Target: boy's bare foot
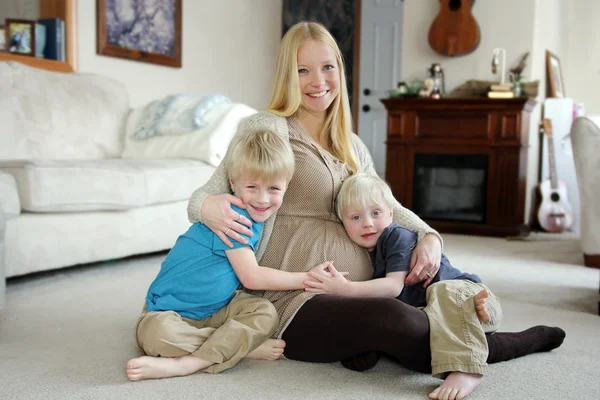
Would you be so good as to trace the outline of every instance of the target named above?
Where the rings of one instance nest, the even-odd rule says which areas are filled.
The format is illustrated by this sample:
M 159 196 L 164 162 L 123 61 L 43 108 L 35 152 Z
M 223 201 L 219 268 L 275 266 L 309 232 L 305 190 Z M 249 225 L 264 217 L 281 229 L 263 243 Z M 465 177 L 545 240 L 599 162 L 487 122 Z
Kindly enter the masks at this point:
M 443 383 L 428 395 L 430 399 L 461 400 L 467 397 L 483 380 L 483 375 L 466 373 L 455 371 L 450 373 Z
M 279 359 L 282 355 L 285 347 L 285 343 L 283 340 L 275 339 L 268 339 L 258 347 L 244 357 L 249 359 L 264 360 L 275 360 Z
M 126 364 L 126 372 L 129 380 L 134 381 L 149 379 L 165 378 L 179 376 L 186 376 L 215 364 L 198 358 L 193 356 L 184 356 L 175 358 L 143 356 L 129 360 Z
M 486 305 L 486 302 L 489 295 L 488 291 L 484 289 L 475 295 L 475 305 L 476 311 L 478 318 L 481 322 L 486 322 L 489 320 L 489 316 Z

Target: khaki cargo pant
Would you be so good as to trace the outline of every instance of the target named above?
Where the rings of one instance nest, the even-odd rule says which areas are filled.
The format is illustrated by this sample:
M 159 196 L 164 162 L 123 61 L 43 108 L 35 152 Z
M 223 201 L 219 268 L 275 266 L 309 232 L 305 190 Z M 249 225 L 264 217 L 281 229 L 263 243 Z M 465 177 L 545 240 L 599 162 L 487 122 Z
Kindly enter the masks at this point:
M 241 291 L 237 291 L 230 303 L 211 316 L 202 320 L 198 320 L 182 317 L 174 311 L 146 312 L 145 307 L 136 324 L 136 338 L 138 346 L 146 355 L 157 357 L 176 357 L 192 355 L 215 364 L 201 371 L 209 373 L 217 373 L 232 367 L 271 336 L 279 324 L 278 314 L 270 301 L 250 295 Z
M 429 286 L 426 293 L 427 305 L 424 310 L 428 317 L 430 325 L 430 342 L 432 357 L 432 375 L 444 379 L 448 372 L 457 371 L 468 373 L 484 374 L 487 368 L 488 347 L 485 333 L 493 332 L 498 329 L 502 316 L 502 311 L 499 300 L 485 285 L 476 283 L 466 280 L 448 280 L 435 283 Z M 485 288 L 490 293 L 486 303 L 489 319 L 485 324 L 479 320 L 476 313 L 474 296 Z

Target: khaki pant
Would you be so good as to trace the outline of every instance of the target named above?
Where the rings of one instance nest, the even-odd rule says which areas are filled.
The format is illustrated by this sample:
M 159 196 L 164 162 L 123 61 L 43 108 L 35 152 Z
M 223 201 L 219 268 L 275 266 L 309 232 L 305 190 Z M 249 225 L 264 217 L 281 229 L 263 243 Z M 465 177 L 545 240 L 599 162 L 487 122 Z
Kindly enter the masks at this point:
M 487 368 L 488 347 L 485 333 L 493 332 L 498 329 L 502 316 L 502 311 L 499 300 L 485 285 L 476 283 L 466 280 L 448 280 L 435 283 L 429 286 L 426 293 L 427 305 L 424 310 L 428 317 L 430 325 L 430 342 L 432 357 L 432 374 L 437 377 L 444 378 L 449 372 L 456 371 L 471 373 L 484 374 Z M 485 288 L 490 293 L 486 303 L 489 319 L 485 324 L 479 320 L 476 314 L 475 301 L 474 296 Z
M 271 336 L 278 325 L 279 319 L 274 306 L 267 300 L 238 291 L 230 303 L 211 316 L 201 320 L 196 320 L 182 317 L 174 311 L 146 312 L 145 307 L 137 322 L 136 331 L 136 338 L 139 348 L 147 355 L 157 357 L 176 357 L 192 355 L 215 364 L 201 371 L 209 373 L 218 373 L 235 365 L 247 354 L 256 348 Z

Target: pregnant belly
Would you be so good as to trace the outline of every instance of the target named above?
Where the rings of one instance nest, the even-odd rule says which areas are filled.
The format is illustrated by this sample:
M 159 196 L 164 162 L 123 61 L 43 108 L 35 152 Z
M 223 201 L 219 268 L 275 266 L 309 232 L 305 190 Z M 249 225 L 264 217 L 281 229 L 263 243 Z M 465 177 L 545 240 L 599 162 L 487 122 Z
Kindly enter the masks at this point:
M 367 250 L 356 245 L 349 239 L 341 223 L 313 218 L 302 218 L 283 216 L 278 215 L 265 253 L 260 264 L 264 266 L 291 272 L 305 272 L 325 261 L 332 261 L 338 271 L 346 271 L 350 273 L 349 278 L 355 281 L 364 281 L 372 278 L 373 272 Z

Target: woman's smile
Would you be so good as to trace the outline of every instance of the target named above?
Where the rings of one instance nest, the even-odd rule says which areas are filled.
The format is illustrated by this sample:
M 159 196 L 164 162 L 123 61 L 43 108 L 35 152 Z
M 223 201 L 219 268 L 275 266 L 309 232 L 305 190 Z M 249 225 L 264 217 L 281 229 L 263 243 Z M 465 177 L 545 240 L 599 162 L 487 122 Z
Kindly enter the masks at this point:
M 324 96 L 328 93 L 329 93 L 329 90 L 324 90 L 324 91 L 313 93 L 307 93 L 308 96 L 314 98 L 320 98 Z

